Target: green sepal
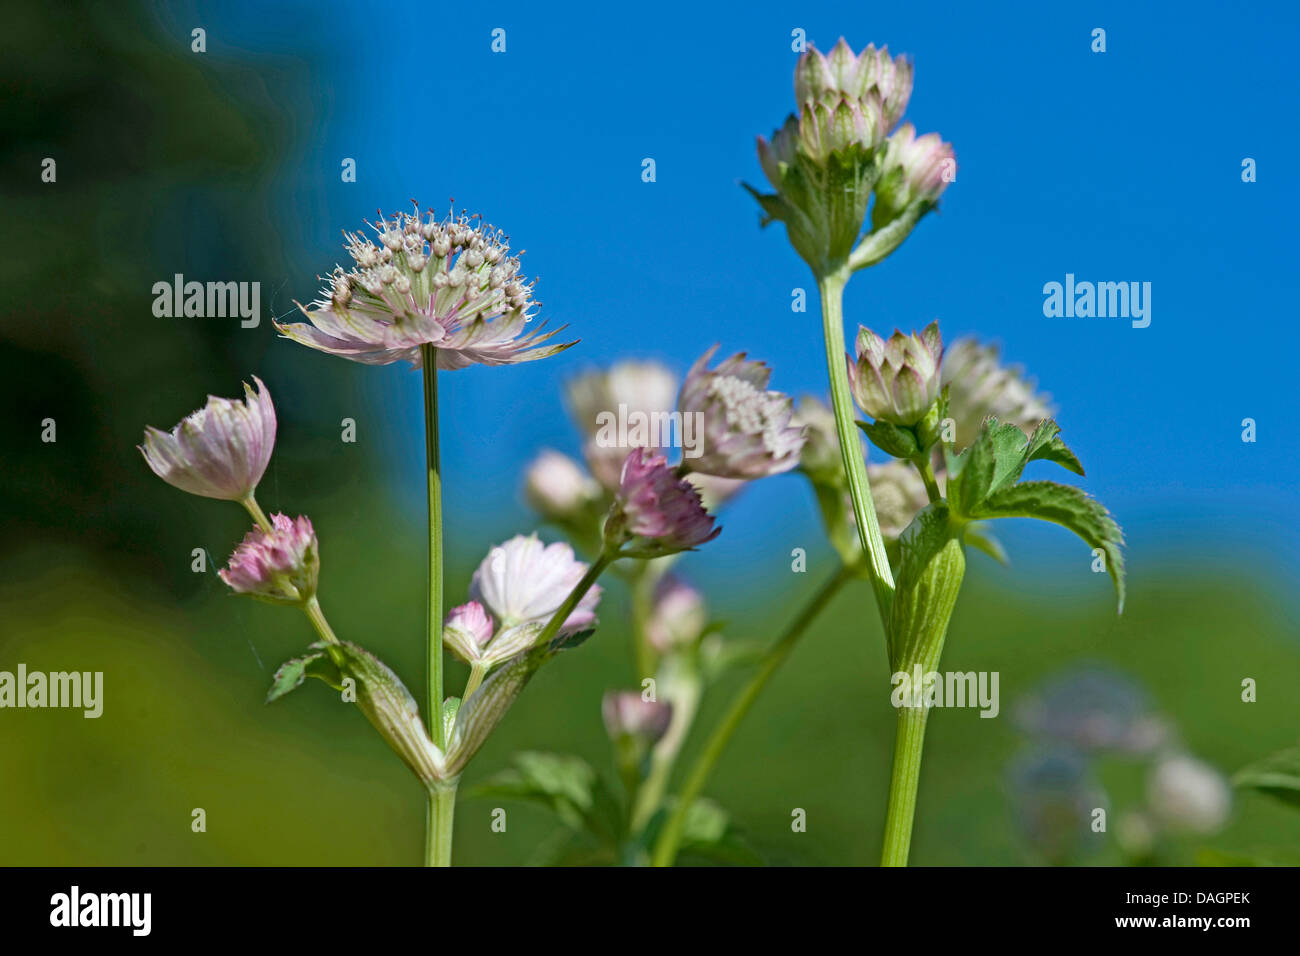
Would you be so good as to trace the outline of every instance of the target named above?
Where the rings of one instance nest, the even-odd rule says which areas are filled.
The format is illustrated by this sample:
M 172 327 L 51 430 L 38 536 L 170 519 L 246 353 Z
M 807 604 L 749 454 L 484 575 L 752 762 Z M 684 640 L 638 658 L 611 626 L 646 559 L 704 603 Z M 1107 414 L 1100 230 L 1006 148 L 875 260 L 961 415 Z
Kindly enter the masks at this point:
M 762 226 L 778 221 L 785 223 L 790 243 L 818 277 L 828 275 L 847 261 L 861 233 L 874 185 L 879 176 L 882 150 L 868 150 L 858 143 L 829 154 L 824 163 L 815 162 L 801 150 L 796 151 L 793 161 L 779 164 L 780 186 L 776 194 L 763 194 L 747 184 L 741 184 L 761 206 L 765 214 Z
M 875 446 L 895 458 L 910 460 L 921 452 L 921 445 L 912 429 L 877 420 L 871 423 L 858 420 L 857 425 Z
M 1300 746 L 1284 749 L 1247 766 L 1236 773 L 1232 779 L 1233 785 L 1238 788 L 1257 790 L 1293 806 L 1300 807 Z

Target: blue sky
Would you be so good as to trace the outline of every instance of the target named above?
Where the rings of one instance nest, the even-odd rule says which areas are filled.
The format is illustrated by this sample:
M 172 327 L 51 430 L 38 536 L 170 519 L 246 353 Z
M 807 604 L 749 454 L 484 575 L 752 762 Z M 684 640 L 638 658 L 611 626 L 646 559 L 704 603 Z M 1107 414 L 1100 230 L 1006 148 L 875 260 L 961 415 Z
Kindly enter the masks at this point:
M 312 73 L 310 102 L 281 104 L 297 132 L 298 152 L 270 176 L 287 255 L 302 273 L 264 282 L 304 301 L 341 253 L 338 231 L 414 199 L 443 207 L 449 197 L 509 231 L 550 318 L 583 342 L 562 356 L 528 366 L 442 375 L 447 505 L 455 523 L 488 516 L 505 529 L 527 526 L 515 489 L 523 463 L 546 444 L 576 453 L 576 437 L 558 409 L 561 382 L 579 369 L 623 356 L 657 356 L 681 370 L 715 341 L 773 364 L 773 386 L 795 394 L 827 392 L 818 313 L 792 314 L 791 289 L 813 284 L 779 228 L 758 229 L 758 210 L 737 181 L 760 182 L 753 137 L 770 133 L 792 107 L 793 28 L 827 50 L 842 33 L 857 48 L 871 41 L 914 56 L 917 76 L 908 119 L 954 143 L 961 169 L 941 206 L 886 263 L 856 276 L 845 304 L 849 326 L 918 328 L 937 316 L 947 339 L 971 333 L 1002 343 L 1007 357 L 1025 365 L 1060 405 L 1063 433 L 1090 471 L 1084 486 L 1109 504 L 1127 528 L 1134 560 L 1192 548 L 1205 559 L 1280 551 L 1294 565 L 1300 550 L 1276 531 L 1296 519 L 1292 352 L 1295 184 L 1297 8 L 1291 4 L 743 4 L 730 13 L 701 4 L 608 5 L 565 16 L 542 4 L 203 4 L 162 15 L 165 28 L 187 36 L 190 18 L 207 29 L 210 55 L 246 57 L 258 70 L 304 61 Z M 760 543 L 814 539 L 812 499 L 793 476 L 761 483 L 729 515 L 713 559 L 744 561 Z M 417 501 L 422 483 L 418 375 L 399 367 L 357 369 L 359 386 L 385 415 L 383 440 L 404 490 Z M 1152 283 L 1152 325 L 1136 330 L 1124 319 L 1044 318 L 1042 286 L 1069 273 L 1081 279 Z M 312 363 L 337 360 L 284 346 L 271 368 L 309 376 Z M 1049 550 L 1073 562 L 1087 558 L 1061 531 Z M 358 182 L 340 182 L 341 158 L 357 159 Z M 1258 420 L 1258 443 L 1242 444 L 1241 420 Z M 1243 158 L 1257 160 L 1258 182 L 1241 182 Z M 489 49 L 495 27 L 506 29 L 506 53 Z M 657 182 L 641 182 L 644 157 L 656 160 Z M 1106 53 L 1090 51 L 1096 27 L 1106 29 Z M 789 551 L 768 548 L 774 569 Z

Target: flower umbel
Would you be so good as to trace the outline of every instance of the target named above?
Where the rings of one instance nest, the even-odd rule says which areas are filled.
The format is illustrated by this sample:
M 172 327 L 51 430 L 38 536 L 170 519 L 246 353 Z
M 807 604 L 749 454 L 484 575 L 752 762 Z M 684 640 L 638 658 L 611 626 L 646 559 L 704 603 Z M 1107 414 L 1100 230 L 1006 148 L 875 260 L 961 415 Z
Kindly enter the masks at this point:
M 798 465 L 805 440 L 805 429 L 793 423 L 792 400 L 781 392 L 766 390 L 772 372 L 763 362 L 748 360 L 743 352 L 725 360 L 713 371 L 706 366 L 717 349 L 715 345 L 696 361 L 687 376 L 677 401 L 682 416 L 701 414 L 703 425 L 702 454 L 687 461 L 692 471 L 725 478 L 754 479 L 791 470 Z
M 651 558 L 691 549 L 716 537 L 721 530 L 703 507 L 698 491 L 669 467 L 665 458 L 637 447 L 626 457 L 619 489 L 605 525 L 606 546 L 628 557 Z
M 371 224 L 380 242 L 345 232 L 346 248 L 355 263 L 349 272 L 338 266 L 311 308 L 298 306 L 311 323 L 276 324 L 283 335 L 317 350 L 366 364 L 383 365 L 406 359 L 415 368 L 422 367 L 421 345 L 436 346 L 438 369 L 460 369 L 474 364 L 504 365 L 551 356 L 575 343 L 541 345 L 557 332 L 521 334 L 534 313 L 533 284 L 521 276 L 519 258 L 510 255 L 508 240 L 500 231 L 464 215 L 436 220 L 431 210 L 425 219 L 417 206 L 415 211 Z
M 865 327 L 860 327 L 856 343 L 857 359 L 849 363 L 850 381 L 855 400 L 865 413 L 876 419 L 902 426 L 912 426 L 921 421 L 939 396 L 942 341 L 936 320 L 920 333 L 904 334 L 897 330 L 887 341 Z
M 224 500 L 242 500 L 252 495 L 268 465 L 275 442 L 277 421 L 271 398 L 261 380 L 254 376 L 257 390 L 245 384 L 244 402 L 211 396 L 204 407 L 190 414 L 168 433 L 147 426 L 143 445 L 138 446 L 150 468 L 163 480 L 187 493 Z
M 271 603 L 295 605 L 305 604 L 315 596 L 320 565 L 318 543 L 311 521 L 305 515 L 292 520 L 282 513 L 271 516 L 272 529 L 268 532 L 257 526 L 248 532 L 229 560 L 227 568 L 218 571 L 222 580 L 237 594 L 246 594 Z

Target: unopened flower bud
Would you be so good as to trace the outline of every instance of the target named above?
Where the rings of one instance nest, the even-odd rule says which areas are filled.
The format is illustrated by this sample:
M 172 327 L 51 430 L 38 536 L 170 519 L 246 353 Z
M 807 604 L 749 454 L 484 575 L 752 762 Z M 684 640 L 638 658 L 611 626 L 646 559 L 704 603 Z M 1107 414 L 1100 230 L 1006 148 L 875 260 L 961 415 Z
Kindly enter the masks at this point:
M 674 649 L 691 645 L 701 637 L 708 623 L 708 615 L 704 600 L 700 592 L 675 575 L 667 574 L 656 585 L 651 611 L 645 624 L 646 638 L 654 649 L 662 655 Z
M 552 450 L 544 450 L 527 468 L 525 479 L 525 496 L 529 504 L 544 518 L 551 521 L 561 522 L 579 515 L 586 506 L 598 499 L 600 492 L 599 486 L 574 460 L 563 454 Z
M 470 601 L 451 610 L 444 623 L 443 642 L 461 660 L 469 664 L 483 659 L 485 648 L 494 636 L 494 627 L 492 619 L 478 602 Z
M 916 203 L 931 208 L 956 175 L 956 160 L 951 144 L 944 142 L 937 132 L 918 137 L 911 123 L 906 123 L 890 137 L 886 146 L 883 170 L 876 186 L 877 201 L 872 214 L 873 225 L 878 229 Z
M 856 362 L 850 361 L 849 368 L 852 390 L 859 407 L 874 419 L 909 427 L 920 423 L 939 396 L 942 343 L 937 321 L 931 323 L 923 332 L 906 335 L 897 330 L 887 341 L 864 327 L 859 328 Z
M 694 548 L 716 537 L 721 530 L 702 505 L 699 494 L 692 485 L 673 471 L 663 456 L 636 447 L 626 458 L 619 487 L 604 528 L 606 546 L 630 557 L 652 558 Z
M 671 724 L 672 710 L 671 704 L 644 700 L 639 692 L 631 691 L 612 691 L 605 694 L 602 701 L 602 714 L 609 737 L 616 742 L 624 738 L 631 738 L 647 749 L 663 737 Z

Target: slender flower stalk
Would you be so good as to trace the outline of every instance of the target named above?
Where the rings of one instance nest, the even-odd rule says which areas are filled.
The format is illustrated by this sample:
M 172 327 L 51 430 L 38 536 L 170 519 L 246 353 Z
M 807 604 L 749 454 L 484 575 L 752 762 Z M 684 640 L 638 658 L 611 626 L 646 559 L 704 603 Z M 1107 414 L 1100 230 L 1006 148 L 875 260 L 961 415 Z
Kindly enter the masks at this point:
M 436 348 L 430 344 L 421 344 L 425 427 L 428 542 L 426 640 L 428 679 L 426 718 L 433 741 L 445 752 L 447 744 L 443 716 L 443 658 L 442 635 L 443 575 L 443 546 Z M 456 787 L 452 783 L 449 796 L 442 790 L 429 792 L 425 866 L 451 866 L 452 824 Z
M 818 280 L 822 306 L 825 344 L 836 429 L 853 505 L 855 521 L 880 615 L 886 626 L 894 592 L 894 581 L 871 494 L 865 461 L 860 453 L 861 446 L 853 408 L 843 328 L 842 299 L 847 276 L 839 273 Z
M 663 827 L 656 842 L 651 860 L 652 866 L 665 867 L 673 865 L 680 845 L 689 808 L 698 797 L 722 753 L 758 697 L 811 624 L 853 574 L 852 569 L 842 565 L 819 589 L 764 656 L 756 673 L 734 699 L 727 713 L 717 726 L 689 772 L 672 813 Z

